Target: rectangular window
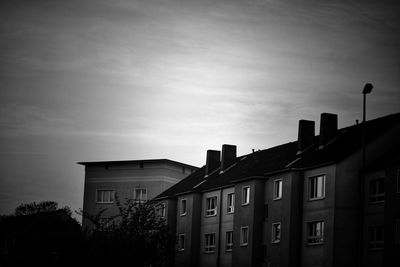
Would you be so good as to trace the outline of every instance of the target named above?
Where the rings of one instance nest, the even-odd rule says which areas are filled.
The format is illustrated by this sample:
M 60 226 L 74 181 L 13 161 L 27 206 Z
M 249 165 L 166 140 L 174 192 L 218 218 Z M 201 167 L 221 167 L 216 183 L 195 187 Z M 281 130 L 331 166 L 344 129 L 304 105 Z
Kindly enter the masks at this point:
M 250 186 L 246 186 L 242 188 L 242 205 L 246 205 L 250 203 Z
M 243 226 L 245 227 L 241 227 L 240 238 L 240 244 L 241 246 L 245 246 L 248 245 L 249 237 L 249 230 L 248 226 Z
M 319 175 L 321 176 L 311 177 L 309 179 L 309 199 L 312 200 L 320 199 L 325 197 L 325 175 Z
M 179 234 L 178 237 L 178 251 L 184 251 L 185 247 L 185 235 L 183 234 Z
M 231 193 L 227 195 L 227 213 L 234 213 L 234 208 L 235 194 L 233 193 Z
M 215 252 L 216 246 L 215 240 L 216 241 L 215 237 L 215 233 L 212 234 L 205 234 L 205 252 L 210 253 Z
M 279 243 L 281 239 L 281 223 L 279 222 L 277 223 L 273 223 L 272 226 L 272 243 Z
M 227 231 L 226 234 L 226 251 L 232 251 L 233 247 L 233 231 Z
M 186 199 L 181 199 L 181 204 L 180 215 L 182 216 L 186 215 L 186 210 L 187 212 L 186 207 L 186 203 L 187 203 Z
M 135 188 L 135 198 L 134 196 L 135 202 L 137 202 L 142 203 L 146 201 L 147 201 L 147 189 L 145 188 Z
M 114 190 L 97 190 L 97 203 L 113 203 L 114 201 L 114 194 L 115 194 Z
M 385 196 L 384 187 L 384 178 L 376 178 L 378 179 L 374 179 L 370 180 L 369 185 L 369 193 L 370 191 L 369 198 L 369 202 L 372 203 L 380 202 L 384 201 Z
M 206 199 L 206 216 L 212 216 L 216 215 L 217 211 L 217 197 L 215 196 L 216 197 L 211 197 Z
M 310 245 L 322 244 L 324 241 L 324 221 L 315 221 L 311 222 L 308 222 L 307 225 L 307 244 Z
M 277 180 L 274 180 L 274 184 L 273 199 L 276 200 L 281 199 L 282 197 L 282 184 L 283 180 L 281 179 Z
M 383 249 L 384 239 L 384 229 L 382 225 L 378 225 L 380 226 L 373 226 L 368 228 L 368 248 L 371 250 L 378 250 Z
M 400 242 L 400 219 L 399 219 L 397 220 L 396 221 L 396 225 L 395 227 L 396 231 L 395 242 L 399 244 Z
M 162 204 L 158 204 L 156 207 L 156 212 L 157 216 L 162 217 L 160 218 L 165 218 L 166 214 L 166 204 L 164 203 L 160 203 Z

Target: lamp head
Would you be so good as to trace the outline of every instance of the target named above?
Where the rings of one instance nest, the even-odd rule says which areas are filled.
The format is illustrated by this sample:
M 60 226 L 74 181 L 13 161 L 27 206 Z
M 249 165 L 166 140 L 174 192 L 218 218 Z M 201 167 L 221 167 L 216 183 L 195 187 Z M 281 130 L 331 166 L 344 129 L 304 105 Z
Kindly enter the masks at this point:
M 371 92 L 373 88 L 373 85 L 370 83 L 366 83 L 363 89 L 363 92 L 361 93 L 366 94 L 372 93 Z

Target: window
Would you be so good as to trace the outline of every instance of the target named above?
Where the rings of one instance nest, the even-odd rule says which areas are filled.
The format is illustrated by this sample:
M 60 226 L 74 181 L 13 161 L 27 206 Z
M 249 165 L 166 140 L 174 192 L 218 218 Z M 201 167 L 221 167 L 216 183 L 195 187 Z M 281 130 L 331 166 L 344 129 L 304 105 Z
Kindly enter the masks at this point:
M 216 205 L 217 201 L 217 197 L 211 197 L 206 199 L 206 216 L 212 216 L 216 215 L 217 211 L 217 207 Z
M 179 234 L 178 237 L 178 251 L 184 251 L 185 247 L 185 235 L 183 234 Z
M 371 250 L 376 250 L 383 249 L 384 235 L 384 229 L 382 225 L 378 225 L 380 226 L 373 226 L 368 228 L 368 248 Z
M 205 234 L 205 250 L 203 251 L 210 253 L 215 252 L 216 245 L 215 244 L 215 233 L 211 234 Z
M 186 199 L 181 199 L 181 204 L 180 215 L 182 216 L 186 215 Z
M 267 220 L 268 216 L 268 204 L 264 204 L 264 219 Z
M 97 190 L 97 203 L 113 203 L 114 201 L 114 190 Z
M 226 251 L 232 251 L 233 247 L 233 231 L 227 231 L 226 234 Z
M 316 221 L 312 222 L 308 222 L 307 225 L 307 244 L 309 245 L 322 244 L 324 241 L 324 221 Z
M 147 189 L 145 188 L 135 188 L 135 198 L 134 198 L 136 202 L 142 203 L 146 201 L 147 201 Z
M 400 219 L 398 219 L 396 220 L 396 224 L 395 228 L 396 230 L 395 234 L 396 232 L 395 241 L 396 243 L 400 243 Z
M 384 178 L 376 178 L 378 179 L 374 179 L 370 180 L 369 185 L 370 188 L 369 189 L 370 194 L 369 195 L 369 202 L 372 203 L 380 202 L 384 201 L 385 196 L 384 191 Z
M 272 243 L 279 243 L 281 238 L 281 223 L 279 222 L 277 223 L 273 223 L 272 226 Z
M 242 205 L 246 205 L 250 203 L 250 186 L 246 186 L 242 188 Z
M 314 200 L 321 199 L 325 197 L 325 178 L 326 177 L 323 175 L 318 176 L 309 178 L 309 198 L 310 200 Z
M 282 184 L 283 180 L 281 179 L 277 180 L 274 180 L 274 184 L 273 199 L 276 200 L 281 199 L 282 197 Z
M 234 205 L 235 197 L 234 193 L 231 193 L 227 195 L 227 213 L 233 213 L 234 211 Z
M 399 193 L 400 193 L 400 170 L 397 170 L 397 183 L 396 190 L 397 188 L 396 192 Z
M 240 245 L 242 246 L 246 246 L 248 245 L 249 233 L 248 226 L 243 226 L 245 227 L 241 227 L 240 238 Z
M 156 211 L 158 216 L 162 218 L 165 218 L 166 214 L 166 207 L 165 203 L 160 203 L 162 204 L 157 205 Z

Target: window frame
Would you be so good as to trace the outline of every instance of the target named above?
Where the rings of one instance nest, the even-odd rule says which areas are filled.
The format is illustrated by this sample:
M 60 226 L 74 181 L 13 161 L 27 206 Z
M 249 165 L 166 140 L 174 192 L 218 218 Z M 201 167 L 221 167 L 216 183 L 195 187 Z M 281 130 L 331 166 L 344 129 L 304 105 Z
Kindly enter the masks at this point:
M 161 218 L 165 218 L 166 216 L 166 203 L 160 203 L 156 206 L 157 208 L 158 216 Z
M 226 231 L 225 247 L 225 251 L 230 252 L 233 250 L 233 232 L 232 230 L 230 231 Z M 229 237 L 231 238 L 228 238 Z M 228 242 L 229 241 L 231 242 Z
M 272 223 L 271 226 L 272 233 L 271 234 L 271 242 L 272 244 L 276 244 L 280 243 L 282 237 L 281 235 L 282 229 L 281 222 L 274 222 L 276 223 Z M 277 234 L 276 229 L 277 229 L 276 226 L 279 226 L 279 234 Z
M 206 200 L 206 204 L 205 217 L 209 217 L 216 216 L 217 214 L 217 196 L 213 196 L 211 197 L 207 197 Z M 211 205 L 211 199 L 214 199 L 214 208 L 209 208 L 209 200 Z
M 178 242 L 177 251 L 184 251 L 185 249 L 185 234 L 179 234 L 178 237 Z
M 384 225 L 373 225 L 368 227 L 368 243 L 367 241 L 368 250 L 373 251 L 379 250 L 383 250 L 384 248 Z M 379 227 L 382 231 L 382 240 L 378 240 L 377 238 L 378 234 L 378 229 Z M 371 230 L 373 230 L 373 237 L 371 240 Z
M 187 200 L 186 198 L 182 198 L 180 201 L 180 216 L 186 216 L 187 212 Z M 183 208 L 184 206 L 184 210 Z M 183 204 L 184 203 L 186 204 Z
M 216 249 L 216 234 L 214 233 L 208 233 L 204 235 L 204 253 L 215 253 Z M 213 242 L 213 244 L 209 244 L 207 243 L 211 243 L 212 240 Z M 212 237 L 213 238 L 208 238 L 208 237 Z M 208 242 L 209 241 L 211 242 Z
M 281 178 L 273 180 L 273 200 L 281 200 L 283 195 L 283 180 L 284 179 Z M 277 189 L 277 184 L 280 184 L 280 186 L 278 190 Z M 281 195 L 278 195 L 279 194 Z
M 308 198 L 311 202 L 312 201 L 324 199 L 326 195 L 326 175 L 322 174 L 321 175 L 313 176 L 308 178 L 308 191 L 309 189 Z M 322 195 L 320 196 L 318 196 L 318 184 L 319 178 L 322 178 Z M 315 180 L 315 185 L 313 185 L 313 181 Z M 312 195 L 313 192 L 315 196 Z
M 240 229 L 240 246 L 248 246 L 249 242 L 249 226 L 242 226 Z
M 385 199 L 385 190 L 384 185 L 385 181 L 384 177 L 379 177 L 375 178 L 369 179 L 368 186 L 368 193 L 369 191 L 368 199 L 368 203 L 371 204 L 375 204 L 384 203 Z M 378 181 L 384 183 L 380 186 L 383 188 L 383 192 L 378 192 L 379 190 L 379 186 L 377 186 L 375 192 L 371 192 L 372 184 L 370 184 L 374 181 Z M 378 199 L 381 198 L 383 199 Z
M 115 189 L 96 189 L 96 204 L 110 204 L 114 203 L 115 199 Z M 104 201 L 104 195 L 103 193 L 100 202 L 99 199 L 99 192 L 110 192 L 109 201 Z
M 148 199 L 148 197 L 147 188 L 143 187 L 135 187 L 134 192 L 134 199 L 136 203 L 143 203 L 147 201 Z M 143 189 L 145 192 L 145 194 L 146 198 L 144 199 L 140 198 L 139 200 L 137 192 L 139 190 L 142 192 Z M 143 193 L 138 194 L 142 197 L 143 195 Z
M 311 221 L 307 221 L 306 224 L 306 244 L 309 246 L 320 245 L 324 244 L 325 240 L 325 221 L 323 220 L 315 220 Z M 321 234 L 320 235 L 315 234 L 318 232 L 317 231 L 318 224 L 321 224 L 320 228 L 322 228 L 322 230 L 320 230 Z M 316 233 L 314 234 L 316 235 L 310 235 L 310 227 L 313 227 L 312 231 Z M 314 239 L 318 240 L 312 242 L 310 241 Z
M 232 214 L 234 213 L 235 197 L 235 193 L 228 193 L 227 196 L 227 214 Z
M 250 185 L 245 185 L 247 186 L 242 186 L 242 199 L 241 204 L 242 206 L 249 205 L 250 203 Z

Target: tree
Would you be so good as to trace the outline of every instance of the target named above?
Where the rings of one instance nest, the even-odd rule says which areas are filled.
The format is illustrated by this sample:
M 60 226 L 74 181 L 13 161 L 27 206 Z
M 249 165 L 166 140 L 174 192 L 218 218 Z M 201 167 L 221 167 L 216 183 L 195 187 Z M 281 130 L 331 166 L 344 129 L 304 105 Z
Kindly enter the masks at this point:
M 37 202 L 25 203 L 20 205 L 16 208 L 15 209 L 14 213 L 16 216 L 25 215 L 35 214 L 43 212 L 49 212 L 58 210 L 58 203 L 54 201 L 41 201 L 43 202 L 35 203 Z M 72 215 L 70 208 L 66 206 L 67 207 L 60 208 L 65 210 L 69 215 Z
M 156 205 L 152 202 L 139 203 L 132 200 L 127 200 L 123 205 L 116 196 L 116 202 L 119 212 L 116 216 L 100 220 L 103 210 L 95 216 L 91 216 L 87 214 L 81 214 L 91 220 L 96 227 L 87 238 L 87 261 L 95 265 L 105 265 L 128 264 L 136 266 L 165 266 L 173 254 L 174 244 L 174 237 L 169 230 L 164 219 L 157 216 L 155 209 Z

